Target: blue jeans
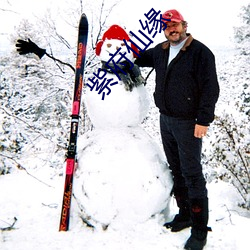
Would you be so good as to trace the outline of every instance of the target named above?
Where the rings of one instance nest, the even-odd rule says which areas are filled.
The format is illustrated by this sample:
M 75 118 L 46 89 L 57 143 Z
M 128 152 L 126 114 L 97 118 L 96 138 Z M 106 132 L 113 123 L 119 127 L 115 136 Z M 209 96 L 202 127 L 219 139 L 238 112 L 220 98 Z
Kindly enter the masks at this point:
M 170 166 L 169 166 L 172 172 L 174 184 L 174 193 L 183 190 L 187 189 L 187 194 L 189 199 L 202 199 L 207 197 L 206 182 L 202 170 L 201 159 L 202 139 L 194 137 L 195 120 L 185 120 L 178 118 L 171 117 L 161 114 L 160 117 L 160 127 L 163 146 L 167 160 Z

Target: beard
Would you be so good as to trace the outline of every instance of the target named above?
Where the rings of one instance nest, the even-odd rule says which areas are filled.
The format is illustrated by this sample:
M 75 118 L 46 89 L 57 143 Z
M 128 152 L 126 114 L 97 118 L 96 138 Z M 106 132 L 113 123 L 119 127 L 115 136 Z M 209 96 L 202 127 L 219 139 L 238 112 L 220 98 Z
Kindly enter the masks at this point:
M 176 45 L 178 44 L 186 38 L 186 32 L 184 31 L 181 32 L 173 31 L 169 33 L 169 35 L 164 34 L 166 35 L 165 36 L 169 42 Z

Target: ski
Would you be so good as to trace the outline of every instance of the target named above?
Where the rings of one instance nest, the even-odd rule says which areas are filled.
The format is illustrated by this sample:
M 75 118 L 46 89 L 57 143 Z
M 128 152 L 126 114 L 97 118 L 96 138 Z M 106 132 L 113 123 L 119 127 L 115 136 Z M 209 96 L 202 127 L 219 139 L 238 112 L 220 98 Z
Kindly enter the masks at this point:
M 86 15 L 82 14 L 79 24 L 78 36 L 77 53 L 76 61 L 75 78 L 74 92 L 72 110 L 71 121 L 70 136 L 69 143 L 67 151 L 66 168 L 66 173 L 65 180 L 63 197 L 59 231 L 66 231 L 69 229 L 70 209 L 72 193 L 73 181 L 73 176 L 75 168 L 77 161 L 76 155 L 77 149 L 77 139 L 81 99 L 83 84 L 84 69 L 85 65 L 86 51 L 88 31 L 88 21 Z

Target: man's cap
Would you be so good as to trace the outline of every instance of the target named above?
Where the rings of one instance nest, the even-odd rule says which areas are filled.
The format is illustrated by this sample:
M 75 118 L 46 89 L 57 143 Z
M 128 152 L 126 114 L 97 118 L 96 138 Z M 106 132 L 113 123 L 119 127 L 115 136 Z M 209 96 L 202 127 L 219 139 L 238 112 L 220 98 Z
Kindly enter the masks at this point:
M 169 21 L 169 19 L 173 22 L 180 22 L 184 21 L 184 19 L 182 15 L 177 10 L 173 9 L 174 10 L 169 10 L 165 12 L 162 16 L 163 19 L 168 19 Z M 162 20 L 165 22 L 167 22 L 167 20 L 166 21 Z

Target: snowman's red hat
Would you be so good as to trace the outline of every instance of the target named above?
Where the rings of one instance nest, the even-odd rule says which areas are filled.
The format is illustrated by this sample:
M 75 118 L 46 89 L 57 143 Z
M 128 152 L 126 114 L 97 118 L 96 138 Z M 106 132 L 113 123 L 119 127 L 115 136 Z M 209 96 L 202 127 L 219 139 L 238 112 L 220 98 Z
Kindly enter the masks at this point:
M 123 28 L 122 28 L 118 25 L 112 25 L 103 35 L 102 40 L 99 41 L 96 45 L 96 49 L 95 49 L 97 57 L 98 56 L 99 56 L 101 52 L 101 50 L 103 43 L 106 39 L 110 40 L 115 39 L 120 40 L 124 40 L 129 41 L 129 36 Z M 139 54 L 139 51 L 137 47 L 132 44 L 131 43 L 131 48 Z M 135 58 L 137 55 L 134 53 L 133 53 Z

